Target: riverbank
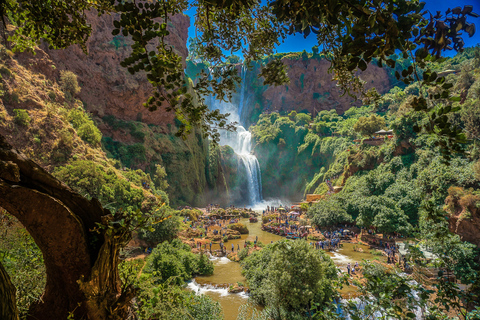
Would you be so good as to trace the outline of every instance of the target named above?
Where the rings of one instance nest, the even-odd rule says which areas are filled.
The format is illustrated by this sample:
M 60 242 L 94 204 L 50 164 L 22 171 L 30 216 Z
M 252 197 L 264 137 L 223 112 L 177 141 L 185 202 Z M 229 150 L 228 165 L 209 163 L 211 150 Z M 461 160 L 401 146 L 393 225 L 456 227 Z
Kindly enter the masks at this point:
M 251 223 L 245 218 L 239 221 L 248 227 L 249 233 L 241 235 L 240 239 L 229 240 L 228 245 L 234 244 L 235 248 L 234 252 L 222 257 L 211 257 L 215 267 L 213 275 L 197 277 L 187 284 L 187 288 L 200 294 L 206 294 L 221 304 L 224 311 L 225 320 L 235 320 L 238 314 L 238 308 L 247 302 L 248 295 L 244 292 L 236 293 L 229 293 L 229 288 L 236 285 L 247 285 L 245 278 L 243 277 L 240 263 L 233 261 L 237 255 L 237 244 L 241 251 L 245 242 L 257 243 L 267 245 L 271 243 L 286 238 L 263 230 L 261 222 L 255 223 Z M 342 246 L 335 251 L 327 252 L 331 257 L 338 269 L 342 272 L 347 272 L 347 264 L 353 265 L 357 262 L 359 263 L 363 260 L 376 260 L 383 263 L 387 262 L 385 257 L 372 250 L 366 245 L 350 242 L 342 242 Z M 352 298 L 358 296 L 356 287 L 352 286 L 346 286 L 340 292 L 343 298 Z M 256 249 L 253 245 L 249 249 L 249 254 L 255 250 L 261 250 L 260 244 Z M 212 244 L 213 250 L 220 250 L 219 244 Z M 358 273 L 355 277 L 359 277 L 362 275 Z

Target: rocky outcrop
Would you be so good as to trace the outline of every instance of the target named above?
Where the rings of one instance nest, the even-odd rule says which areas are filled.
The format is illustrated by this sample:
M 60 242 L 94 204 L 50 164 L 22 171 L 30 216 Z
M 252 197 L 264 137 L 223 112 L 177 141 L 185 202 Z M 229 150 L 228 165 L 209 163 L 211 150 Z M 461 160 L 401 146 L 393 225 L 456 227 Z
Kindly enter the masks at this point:
M 129 120 L 142 119 L 144 123 L 160 125 L 160 124 L 173 123 L 174 114 L 167 112 L 161 108 L 153 113 L 142 107 L 152 92 L 152 87 L 142 72 L 131 76 L 124 67 L 120 67 L 120 62 L 129 55 L 131 40 L 120 35 L 114 37 L 111 33 L 113 29 L 113 21 L 118 19 L 118 15 L 103 15 L 99 18 L 95 12 L 87 12 L 88 20 L 92 28 L 92 33 L 87 43 L 88 55 L 84 54 L 78 46 L 73 46 L 63 50 L 44 49 L 60 70 L 69 70 L 77 74 L 82 90 L 78 96 L 86 106 L 87 110 L 101 117 L 105 115 L 112 115 L 123 120 Z M 172 17 L 167 26 L 170 33 L 166 41 L 185 59 L 188 54 L 186 46 L 190 21 L 187 16 L 178 14 Z
M 471 190 L 466 190 L 459 187 L 450 187 L 448 191 L 449 195 L 446 199 L 444 208 L 449 214 L 448 223 L 449 221 L 449 230 L 459 235 L 463 241 L 467 241 L 480 247 L 480 235 L 478 231 L 480 230 L 480 195 L 476 194 Z
M 268 111 L 288 111 L 292 110 L 301 111 L 307 111 L 313 115 L 322 110 L 328 110 L 335 109 L 337 113 L 342 114 L 351 107 L 360 105 L 362 101 L 356 101 L 346 93 L 344 96 L 342 90 L 337 86 L 337 82 L 332 80 L 332 73 L 327 72 L 331 64 L 326 60 L 311 58 L 304 60 L 300 58 L 298 59 L 283 58 L 282 61 L 287 67 L 290 83 L 284 86 L 268 87 L 263 94 L 263 104 Z M 367 89 L 375 87 L 379 93 L 386 93 L 390 88 L 390 82 L 386 70 L 370 64 L 366 71 L 360 73 L 360 78 L 364 81 Z
M 251 124 L 257 122 L 259 116 L 262 112 L 283 111 L 305 111 L 315 115 L 320 111 L 335 109 L 340 115 L 353 106 L 361 106 L 361 100 L 357 100 L 346 94 L 337 86 L 337 82 L 332 80 L 333 74 L 328 72 L 331 63 L 319 56 L 304 57 L 299 53 L 286 53 L 281 61 L 286 65 L 290 83 L 279 86 L 263 86 L 263 78 L 258 78 L 261 68 L 261 64 L 255 61 L 247 68 L 237 64 L 237 69 L 243 80 L 242 84 L 237 88 L 237 92 L 233 95 L 232 102 L 237 105 L 244 104 L 240 106 L 241 114 L 241 122 L 247 127 Z M 381 68 L 372 64 L 363 72 L 359 72 L 360 77 L 365 83 L 365 89 L 375 87 L 380 94 L 386 93 L 392 86 L 387 68 Z M 187 60 L 187 75 L 195 81 L 198 73 L 206 66 L 201 63 L 197 64 Z

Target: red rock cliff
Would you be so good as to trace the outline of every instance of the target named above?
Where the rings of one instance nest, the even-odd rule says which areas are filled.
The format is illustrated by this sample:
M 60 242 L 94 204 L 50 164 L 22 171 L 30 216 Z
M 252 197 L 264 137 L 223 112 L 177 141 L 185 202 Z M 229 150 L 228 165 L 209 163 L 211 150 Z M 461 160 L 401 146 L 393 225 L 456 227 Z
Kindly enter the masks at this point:
M 332 81 L 332 74 L 327 72 L 330 66 L 329 62 L 323 59 L 315 59 L 311 58 L 307 60 L 284 58 L 282 61 L 287 65 L 289 77 L 291 80 L 289 85 L 275 87 L 271 86 L 263 93 L 264 105 L 270 110 L 294 110 L 299 111 L 306 110 L 313 114 L 315 108 L 316 111 L 336 109 L 339 114 L 344 112 L 354 105 L 360 105 L 360 100 L 355 103 L 354 99 L 346 94 L 342 96 L 342 92 L 337 86 L 337 82 Z M 380 94 L 387 92 L 390 88 L 390 84 L 386 70 L 370 64 L 367 70 L 361 73 L 361 79 L 366 82 L 366 88 L 375 87 Z
M 161 109 L 151 113 L 143 107 L 143 103 L 147 100 L 153 90 L 143 73 L 132 75 L 124 68 L 120 66 L 120 62 L 131 52 L 129 46 L 131 40 L 122 36 L 112 36 L 113 20 L 118 19 L 118 15 L 104 15 L 99 17 L 91 11 L 88 15 L 92 28 L 92 33 L 87 43 L 88 55 L 84 54 L 78 46 L 73 46 L 65 50 L 51 50 L 45 49 L 59 69 L 69 70 L 78 75 L 78 79 L 82 89 L 78 97 L 86 104 L 87 110 L 101 117 L 106 114 L 111 115 L 123 120 L 136 120 L 141 118 L 143 122 L 150 124 L 161 124 L 172 123 L 174 114 Z M 188 54 L 186 45 L 188 36 L 189 18 L 184 15 L 174 15 L 168 23 L 170 34 L 167 38 L 167 42 L 185 59 Z

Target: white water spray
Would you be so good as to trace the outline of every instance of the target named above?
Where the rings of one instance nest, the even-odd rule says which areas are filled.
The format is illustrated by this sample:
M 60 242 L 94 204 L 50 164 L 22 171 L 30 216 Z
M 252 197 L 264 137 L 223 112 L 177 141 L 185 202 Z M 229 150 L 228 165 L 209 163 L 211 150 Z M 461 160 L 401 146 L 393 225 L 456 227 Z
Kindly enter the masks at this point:
M 254 206 L 262 201 L 262 196 L 261 173 L 259 164 L 256 156 L 251 153 L 252 149 L 251 137 L 251 133 L 244 128 L 241 124 L 241 116 L 245 103 L 245 78 L 246 70 L 242 66 L 242 81 L 240 91 L 239 103 L 236 105 L 218 100 L 212 97 L 207 98 L 207 102 L 211 110 L 218 109 L 222 114 L 229 113 L 228 121 L 232 122 L 237 122 L 236 132 L 231 132 L 223 131 L 220 135 L 220 145 L 230 145 L 234 151 L 238 156 L 239 161 L 238 168 L 245 175 L 247 182 L 247 190 L 248 198 L 243 200 L 245 205 Z

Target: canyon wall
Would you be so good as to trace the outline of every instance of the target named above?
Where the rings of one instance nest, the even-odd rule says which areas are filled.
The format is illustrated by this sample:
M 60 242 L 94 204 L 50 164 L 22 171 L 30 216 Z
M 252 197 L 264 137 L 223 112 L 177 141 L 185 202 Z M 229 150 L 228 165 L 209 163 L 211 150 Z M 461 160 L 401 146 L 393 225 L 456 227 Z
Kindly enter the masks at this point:
M 332 75 L 329 71 L 330 63 L 319 55 L 313 56 L 300 53 L 287 53 L 282 55 L 282 61 L 287 67 L 287 72 L 291 83 L 279 86 L 269 86 L 263 85 L 263 79 L 258 77 L 261 67 L 261 63 L 253 62 L 248 68 L 239 64 L 237 68 L 243 79 L 245 94 L 241 115 L 241 120 L 246 127 L 257 122 L 260 114 L 264 112 L 288 112 L 294 110 L 298 112 L 308 112 L 315 116 L 319 111 L 335 109 L 338 114 L 342 114 L 351 107 L 361 105 L 361 100 L 357 100 L 346 94 L 337 86 L 337 82 L 332 80 Z M 392 87 L 392 72 L 387 68 L 380 68 L 375 65 L 369 65 L 364 72 L 359 72 L 360 77 L 365 83 L 366 90 L 375 87 L 380 94 L 388 92 Z M 188 76 L 195 80 L 197 73 L 207 66 L 187 61 L 187 67 L 186 72 Z M 241 85 L 231 99 L 234 104 L 239 104 Z
M 76 97 L 64 97 L 71 100 L 78 99 L 83 103 L 83 107 L 90 113 L 103 136 L 102 145 L 109 157 L 120 161 L 122 166 L 134 169 L 141 169 L 148 173 L 154 174 L 157 163 L 165 168 L 169 185 L 167 191 L 173 205 L 203 205 L 225 194 L 227 190 L 221 172 L 223 163 L 220 155 L 215 158 L 218 163 L 213 172 L 209 142 L 199 132 L 195 132 L 185 139 L 175 136 L 177 125 L 174 113 L 165 111 L 166 104 L 154 112 L 148 111 L 143 105 L 153 91 L 144 74 L 140 72 L 132 75 L 119 64 L 131 51 L 129 37 L 112 36 L 113 21 L 119 17 L 115 15 L 104 15 L 99 17 L 95 12 L 87 12 L 88 20 L 92 27 L 92 33 L 87 43 L 88 55 L 77 46 L 72 46 L 64 50 L 52 50 L 43 45 L 34 55 L 26 53 L 16 56 L 22 65 L 34 72 L 38 72 L 54 82 L 58 80 L 62 70 L 71 71 L 77 75 L 81 91 Z M 182 58 L 184 64 L 188 53 L 186 45 L 190 20 L 186 15 L 175 15 L 166 23 L 170 34 L 166 40 Z

